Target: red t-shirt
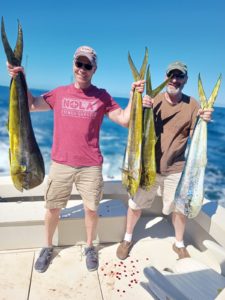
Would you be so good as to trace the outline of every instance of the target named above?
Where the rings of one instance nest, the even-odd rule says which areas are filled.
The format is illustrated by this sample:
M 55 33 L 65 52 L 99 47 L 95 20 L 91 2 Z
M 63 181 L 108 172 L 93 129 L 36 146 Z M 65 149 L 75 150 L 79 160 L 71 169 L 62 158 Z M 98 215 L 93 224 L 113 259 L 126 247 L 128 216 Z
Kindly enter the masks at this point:
M 109 94 L 104 89 L 100 89 L 92 85 L 87 89 L 83 90 L 75 88 L 73 83 L 71 85 L 59 87 L 43 95 L 44 100 L 48 103 L 53 110 L 54 114 L 54 122 L 53 143 L 51 157 L 56 162 L 76 167 L 77 166 L 98 166 L 102 164 L 103 158 L 99 146 L 99 134 L 101 125 L 105 114 L 119 108 L 119 106 Z

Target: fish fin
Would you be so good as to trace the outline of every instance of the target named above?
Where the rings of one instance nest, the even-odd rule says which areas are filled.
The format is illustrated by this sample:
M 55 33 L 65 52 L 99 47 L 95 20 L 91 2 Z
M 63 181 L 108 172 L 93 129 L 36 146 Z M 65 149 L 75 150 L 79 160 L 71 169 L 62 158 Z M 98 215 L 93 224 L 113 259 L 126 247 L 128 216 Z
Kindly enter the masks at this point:
M 26 172 L 27 168 L 27 166 L 25 165 L 21 165 L 21 170 L 22 172 Z
M 201 77 L 199 72 L 198 79 L 198 89 L 201 105 L 201 107 L 202 109 L 207 108 L 207 101 L 205 93 L 203 87 Z
M 11 152 L 9 147 L 9 160 L 11 166 Z
M 18 32 L 16 45 L 14 51 L 15 56 L 18 60 L 20 64 L 21 65 L 23 50 L 23 33 L 21 25 L 18 19 Z
M 212 108 L 216 99 L 216 97 L 217 97 L 221 82 L 222 78 L 222 75 L 220 74 L 218 79 L 215 85 L 211 95 L 208 101 L 208 108 Z
M 140 75 L 135 66 L 129 52 L 128 53 L 128 60 L 133 76 L 135 81 L 139 80 L 140 79 Z
M 148 61 L 148 49 L 149 48 L 145 47 L 145 54 L 142 64 L 140 71 L 140 79 L 144 79 L 147 65 Z
M 8 132 L 9 132 L 9 117 L 5 125 Z
M 125 173 L 126 173 L 130 172 L 128 170 L 124 168 L 120 168 L 121 171 Z
M 13 52 L 7 38 L 7 36 L 5 31 L 4 20 L 2 16 L 1 25 L 1 36 L 3 45 L 7 58 L 8 62 L 11 64 L 15 66 L 19 66 L 20 65 L 18 60 L 15 56 L 14 52 Z

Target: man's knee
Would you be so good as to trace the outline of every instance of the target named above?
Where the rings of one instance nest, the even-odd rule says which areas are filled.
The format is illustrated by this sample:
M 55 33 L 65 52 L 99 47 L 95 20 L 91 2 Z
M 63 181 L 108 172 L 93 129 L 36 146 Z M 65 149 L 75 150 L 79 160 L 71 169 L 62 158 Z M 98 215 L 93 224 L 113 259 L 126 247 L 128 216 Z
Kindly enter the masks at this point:
M 84 205 L 84 210 L 86 215 L 92 216 L 96 216 L 97 214 L 97 210 L 90 209 L 89 207 L 85 206 Z
M 54 220 L 59 219 L 60 214 L 61 210 L 61 209 L 62 208 L 54 208 L 50 209 L 46 209 L 45 218 L 45 220 L 51 220 L 56 219 Z
M 51 209 L 46 209 L 46 213 L 54 215 L 59 215 L 61 211 L 61 208 L 49 208 Z
M 128 202 L 129 208 L 133 210 L 133 211 L 137 211 L 142 209 L 141 208 L 135 201 L 134 203 L 134 200 L 130 198 Z

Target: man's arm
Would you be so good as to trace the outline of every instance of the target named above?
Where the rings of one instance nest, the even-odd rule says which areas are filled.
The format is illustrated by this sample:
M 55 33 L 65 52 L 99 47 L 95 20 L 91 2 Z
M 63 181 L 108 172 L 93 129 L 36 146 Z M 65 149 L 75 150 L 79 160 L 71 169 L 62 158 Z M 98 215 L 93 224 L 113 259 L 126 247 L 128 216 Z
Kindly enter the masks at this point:
M 45 111 L 50 110 L 50 106 L 47 103 L 42 96 L 34 97 L 29 91 L 27 92 L 28 96 L 29 107 L 30 111 Z
M 50 109 L 50 107 L 47 103 L 42 96 L 34 97 L 29 91 L 27 91 L 29 107 L 30 111 L 45 111 Z M 10 64 L 8 62 L 6 63 L 9 75 L 14 78 L 15 77 L 17 76 L 18 72 L 22 72 L 24 75 L 25 76 L 24 70 L 22 66 L 18 67 L 15 67 Z
M 131 108 L 133 95 L 135 88 L 139 93 L 143 93 L 144 90 L 145 80 L 140 80 L 138 81 L 133 83 L 131 89 L 129 101 L 127 106 L 124 110 L 120 108 L 117 109 L 107 114 L 109 118 L 109 119 L 118 124 L 125 127 L 128 127 L 130 118 Z

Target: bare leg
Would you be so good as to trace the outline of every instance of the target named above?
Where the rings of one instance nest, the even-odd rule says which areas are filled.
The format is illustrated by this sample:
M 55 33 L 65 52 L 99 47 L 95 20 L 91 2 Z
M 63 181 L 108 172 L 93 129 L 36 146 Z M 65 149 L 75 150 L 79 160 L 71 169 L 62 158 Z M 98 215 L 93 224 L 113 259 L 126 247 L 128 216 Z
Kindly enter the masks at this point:
M 57 209 L 47 209 L 45 215 L 45 227 L 46 243 L 46 247 L 44 247 L 41 251 L 37 260 L 36 261 L 34 266 L 35 270 L 41 273 L 45 272 L 50 264 L 53 252 L 52 242 L 53 236 L 59 220 L 59 216 L 61 209 L 59 208 L 55 208 Z
M 141 215 L 141 209 L 135 210 L 134 210 L 129 207 L 128 206 L 127 219 L 126 233 L 131 234 L 132 234 L 135 226 Z
M 94 233 L 95 235 L 98 220 L 98 216 L 97 211 L 90 210 L 89 208 L 85 207 L 84 206 L 85 214 L 85 223 L 87 238 L 87 246 L 89 247 L 93 245 Z
M 184 234 L 186 223 L 186 216 L 183 215 L 183 214 L 175 212 L 173 212 L 172 216 L 172 220 L 175 232 L 175 236 L 177 241 L 183 241 Z
M 55 209 L 48 209 L 46 210 L 45 219 L 45 224 L 46 242 L 47 246 L 50 247 L 52 246 L 52 242 L 53 236 L 59 221 L 59 217 L 61 210 L 61 208 L 57 208 Z
M 119 259 L 123 260 L 127 258 L 131 249 L 133 244 L 132 241 L 132 236 L 134 228 L 141 215 L 141 209 L 135 210 L 129 207 L 128 206 L 127 218 L 126 233 L 124 237 L 124 239 L 120 244 L 117 249 L 116 254 Z
M 186 223 L 186 216 L 180 213 L 174 212 L 173 211 L 172 220 L 175 232 L 175 236 L 176 240 L 174 244 L 173 245 L 173 249 L 178 255 L 179 259 L 190 257 L 190 255 L 184 245 L 183 241 Z

